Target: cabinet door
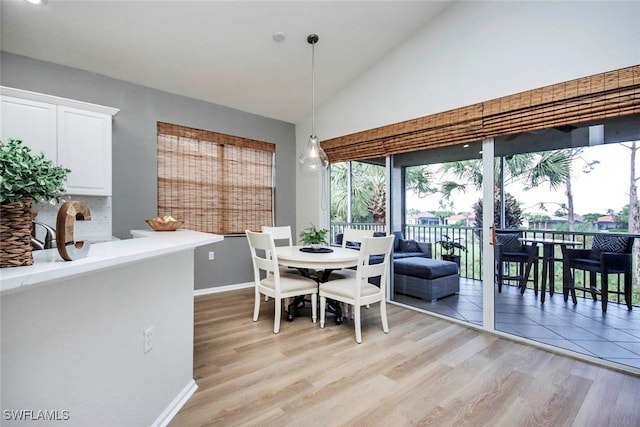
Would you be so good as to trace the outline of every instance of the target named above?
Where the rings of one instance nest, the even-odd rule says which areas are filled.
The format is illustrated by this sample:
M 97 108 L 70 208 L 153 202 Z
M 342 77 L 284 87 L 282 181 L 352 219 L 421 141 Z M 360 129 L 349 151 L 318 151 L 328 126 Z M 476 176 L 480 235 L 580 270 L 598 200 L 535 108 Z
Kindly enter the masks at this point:
M 44 152 L 47 158 L 57 163 L 57 137 L 56 133 L 57 123 L 57 105 L 6 96 L 3 96 L 1 102 L 1 139 L 5 142 L 9 139 L 21 140 L 37 154 Z
M 111 196 L 111 135 L 112 117 L 109 115 L 72 108 L 59 106 L 58 111 L 58 163 L 71 170 L 66 185 L 67 192 L 73 194 Z

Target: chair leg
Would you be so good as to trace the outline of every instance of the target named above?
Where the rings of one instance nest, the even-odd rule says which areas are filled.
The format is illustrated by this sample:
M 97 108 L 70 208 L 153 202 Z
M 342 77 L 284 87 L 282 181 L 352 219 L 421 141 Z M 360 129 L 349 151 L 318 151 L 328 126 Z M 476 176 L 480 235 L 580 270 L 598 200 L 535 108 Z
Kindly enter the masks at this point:
M 502 268 L 503 268 L 502 264 L 503 263 L 499 262 L 497 264 L 497 272 L 498 292 L 500 293 L 502 292 L 503 272 Z
M 257 321 L 259 316 L 260 302 L 260 295 L 261 295 L 257 290 L 255 291 L 254 306 L 253 321 L 255 322 Z
M 279 333 L 281 316 L 281 312 L 282 308 L 283 300 L 279 298 L 274 298 L 275 306 L 274 328 L 274 334 L 275 334 Z
M 520 278 L 518 284 L 520 291 L 521 294 L 524 294 L 526 287 L 526 280 L 524 272 L 525 270 L 524 266 L 524 262 L 520 262 L 518 265 L 518 277 Z
M 350 308 L 349 304 L 345 303 L 340 303 L 342 308 L 342 315 L 345 320 L 353 317 L 352 312 L 350 315 Z
M 537 260 L 533 262 L 534 279 L 533 277 L 534 283 L 534 295 L 537 296 L 539 291 L 539 284 L 538 286 L 539 280 L 538 264 Z
M 386 302 L 383 298 L 380 302 L 380 314 L 382 322 L 383 330 L 384 333 L 388 333 L 389 331 L 387 313 L 386 306 Z
M 624 283 L 625 301 L 629 310 L 632 310 L 632 286 L 631 273 L 629 272 L 625 272 L 627 273 L 624 273 L 625 278 L 624 279 Z
M 317 294 L 311 294 L 312 310 L 312 322 L 315 323 L 317 322 Z
M 326 297 L 321 296 L 320 299 L 320 327 L 324 329 L 325 323 L 325 319 L 326 301 Z
M 602 273 L 601 276 L 601 289 L 602 305 L 602 309 L 603 313 L 606 313 L 608 300 L 608 274 L 606 273 Z
M 590 277 L 589 282 L 590 288 L 594 289 L 595 290 L 597 287 L 596 282 L 596 273 L 594 272 L 590 272 Z M 594 301 L 597 301 L 597 293 L 594 291 L 591 291 L 591 294 Z M 606 276 L 606 274 L 602 274 L 602 277 Z
M 354 312 L 354 316 L 355 334 L 357 344 L 362 342 L 361 329 L 361 306 L 359 305 L 354 305 L 353 310 Z
M 577 303 L 577 299 L 575 289 L 575 272 L 571 269 L 569 267 L 563 267 L 563 271 L 566 268 L 566 272 L 563 272 L 563 293 L 564 301 L 567 302 L 568 300 L 569 294 L 571 294 L 573 304 L 576 305 Z M 544 288 L 542 291 L 544 292 Z
M 521 290 L 521 294 L 524 294 L 526 290 L 528 279 L 531 272 L 532 266 L 532 262 L 527 262 L 526 264 L 526 268 L 523 275 L 521 276 L 520 285 Z M 534 292 L 535 290 L 535 294 L 537 297 L 537 287 L 535 287 Z

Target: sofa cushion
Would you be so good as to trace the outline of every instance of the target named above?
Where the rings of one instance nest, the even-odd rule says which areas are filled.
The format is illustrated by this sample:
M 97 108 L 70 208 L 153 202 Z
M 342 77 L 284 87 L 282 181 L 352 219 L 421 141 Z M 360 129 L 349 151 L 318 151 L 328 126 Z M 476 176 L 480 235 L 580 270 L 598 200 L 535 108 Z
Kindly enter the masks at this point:
M 428 258 L 428 254 L 421 252 L 394 252 L 393 255 L 393 259 L 399 259 L 415 257 Z
M 414 240 L 407 240 L 401 239 L 399 242 L 399 252 L 420 252 L 417 242 Z
M 400 231 L 396 231 L 392 233 L 395 236 L 393 249 L 394 251 L 398 251 L 399 249 L 400 240 L 404 239 L 403 233 Z
M 403 274 L 409 276 L 427 279 L 434 279 L 458 273 L 458 265 L 454 262 L 424 258 L 413 257 L 394 260 L 394 274 Z

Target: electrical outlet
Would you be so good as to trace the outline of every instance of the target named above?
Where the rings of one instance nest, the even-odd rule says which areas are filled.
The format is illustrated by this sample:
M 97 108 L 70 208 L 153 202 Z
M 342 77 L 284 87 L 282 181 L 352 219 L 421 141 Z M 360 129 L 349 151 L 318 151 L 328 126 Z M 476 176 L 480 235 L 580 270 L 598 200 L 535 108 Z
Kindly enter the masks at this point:
M 154 326 L 152 326 L 143 331 L 143 353 L 147 353 L 152 349 L 153 327 Z
M 208 254 L 208 259 L 211 261 L 215 259 L 215 253 L 214 251 L 210 251 Z

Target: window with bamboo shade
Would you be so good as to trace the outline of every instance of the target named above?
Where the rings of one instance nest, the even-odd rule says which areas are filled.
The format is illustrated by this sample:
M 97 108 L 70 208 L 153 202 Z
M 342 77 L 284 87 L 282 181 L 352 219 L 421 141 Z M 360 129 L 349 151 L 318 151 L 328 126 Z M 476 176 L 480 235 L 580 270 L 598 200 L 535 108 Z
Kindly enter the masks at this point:
M 451 110 L 338 137 L 323 141 L 321 145 L 332 163 L 367 159 L 454 145 L 505 135 L 589 122 L 640 113 L 640 64 L 630 67 L 602 73 L 515 94 Z
M 261 226 L 273 224 L 274 164 L 275 144 L 159 122 L 157 139 L 158 183 L 158 215 L 169 215 L 185 221 L 183 227 L 188 229 L 219 234 L 243 234 L 246 229 L 259 230 Z

